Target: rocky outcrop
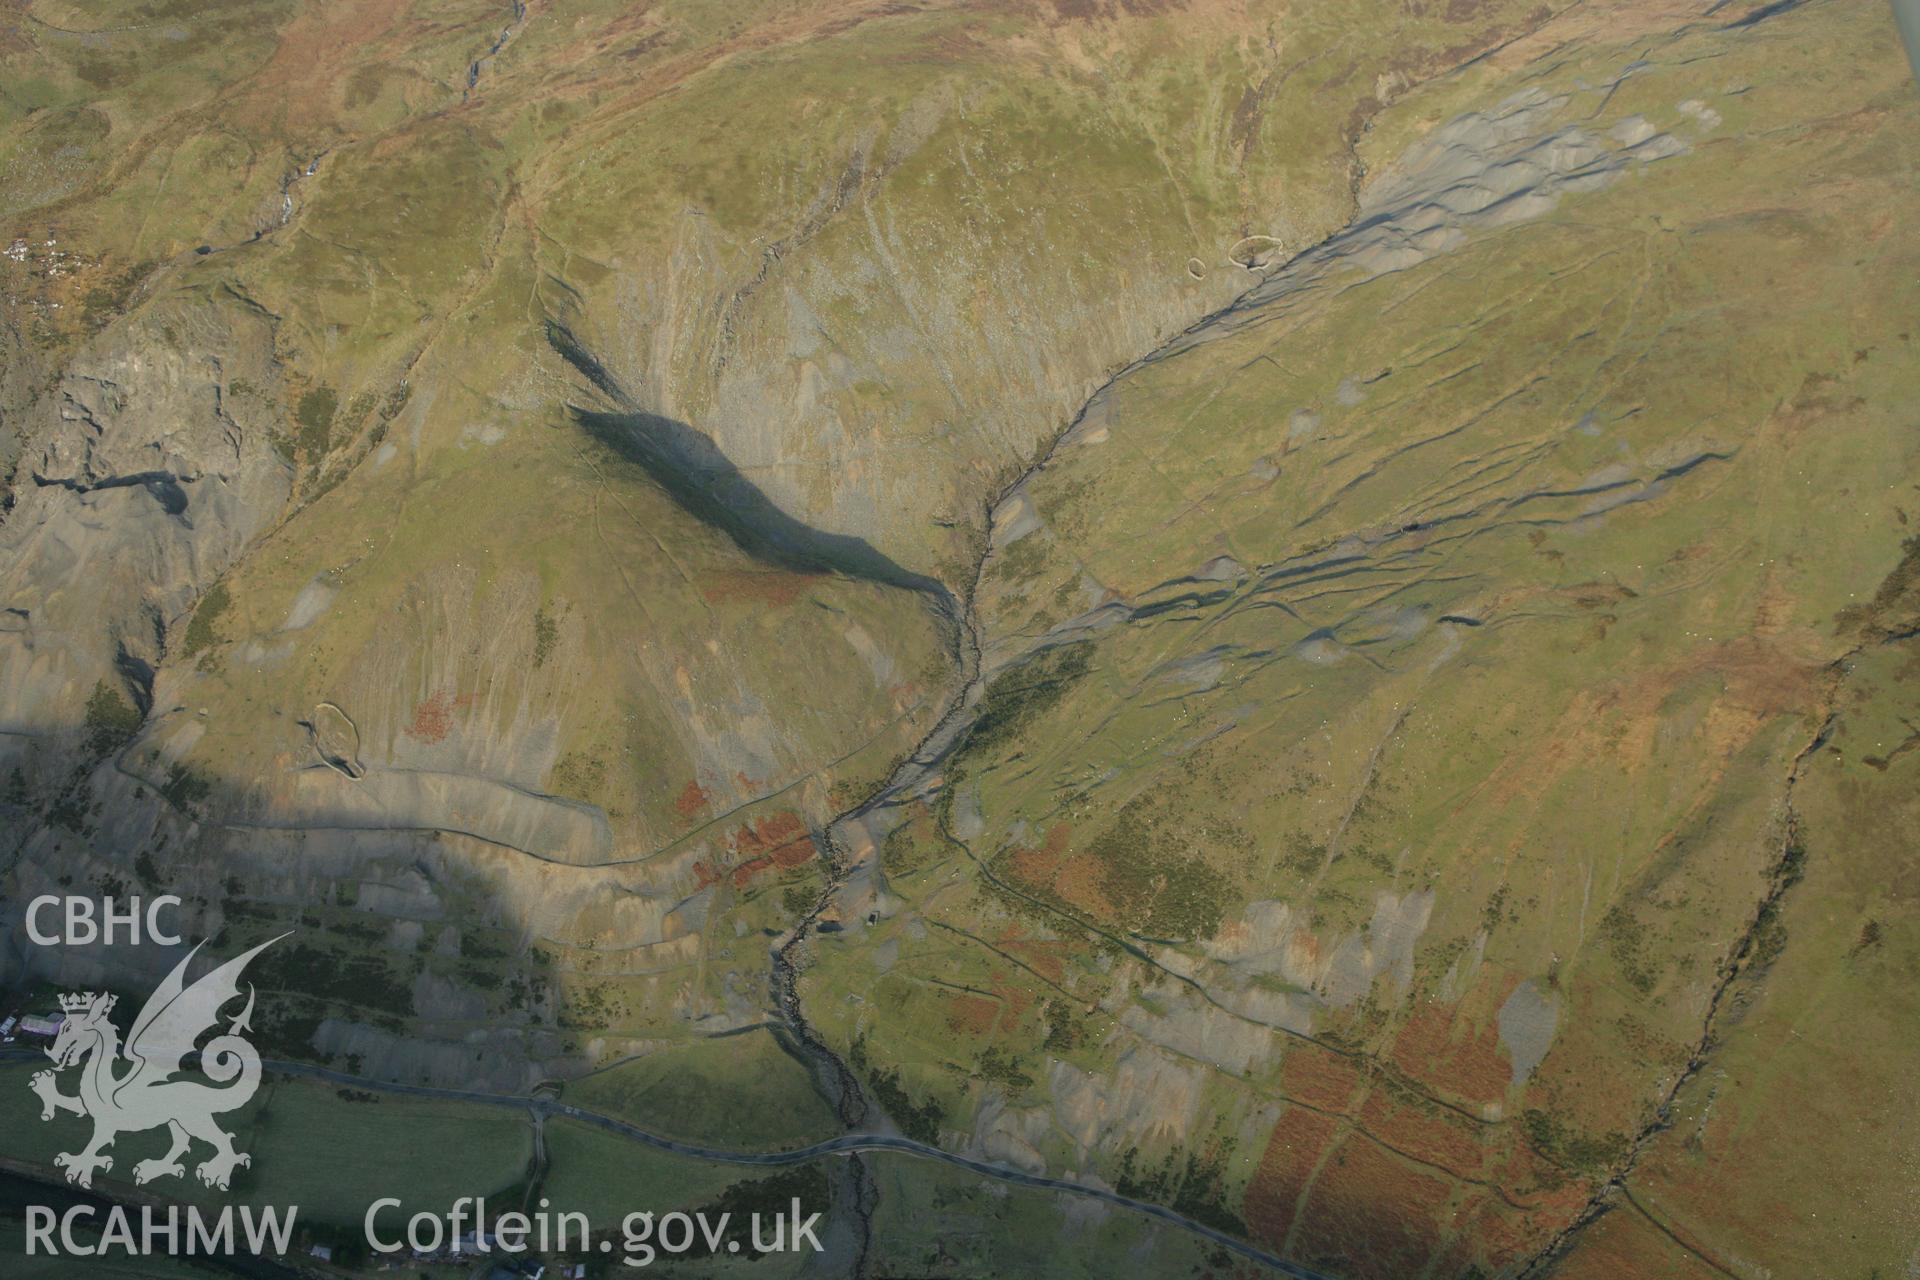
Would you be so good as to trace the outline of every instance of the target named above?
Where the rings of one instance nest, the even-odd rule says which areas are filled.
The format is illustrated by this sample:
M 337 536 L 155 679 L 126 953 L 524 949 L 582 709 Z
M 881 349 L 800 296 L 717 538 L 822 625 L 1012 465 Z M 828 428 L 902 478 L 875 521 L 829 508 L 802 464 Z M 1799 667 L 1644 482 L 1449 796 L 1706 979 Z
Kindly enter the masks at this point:
M 267 397 L 278 387 L 272 320 L 239 302 L 180 297 L 155 304 L 100 334 L 77 355 L 53 387 L 28 407 L 15 504 L 0 532 L 0 768 L 58 769 L 58 755 L 86 733 L 89 702 L 98 688 L 144 715 L 152 709 L 156 670 L 181 653 L 188 617 L 198 600 L 280 514 L 289 491 L 291 469 L 277 445 Z

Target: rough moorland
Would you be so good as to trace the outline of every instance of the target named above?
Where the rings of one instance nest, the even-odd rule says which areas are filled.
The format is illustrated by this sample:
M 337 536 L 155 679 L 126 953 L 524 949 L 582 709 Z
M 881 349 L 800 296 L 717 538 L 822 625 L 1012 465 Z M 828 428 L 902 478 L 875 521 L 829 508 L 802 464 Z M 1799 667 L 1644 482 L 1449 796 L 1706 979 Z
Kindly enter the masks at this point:
M 1021 1170 L 1105 1185 L 1329 1276 L 1889 1274 L 1907 1263 L 1912 1127 L 1894 1101 L 1913 1068 L 1912 677 L 1917 101 L 1885 7 L 1872 2 L 990 4 L 15 0 L 0 12 L 0 982 L 147 986 L 171 953 L 27 946 L 19 912 L 37 892 L 177 893 L 218 950 L 297 930 L 260 963 L 263 1045 L 373 1079 L 514 1092 L 567 1078 L 569 1099 L 696 1143 L 787 1146 L 863 1124 Z M 889 1155 L 833 1167 L 835 1265 L 947 1274 L 1250 1267 L 1143 1216 Z M 599 1135 L 556 1128 L 539 1180 L 597 1196 L 652 1167 Z
M 804 989 L 817 1022 L 875 1064 L 920 1132 L 1025 1167 L 1090 1171 L 1124 1191 L 1195 1207 L 1302 1264 L 1339 1276 L 1509 1274 L 1562 1261 L 1572 1274 L 1886 1274 L 1904 1258 L 1905 1123 L 1883 1121 L 1913 1058 L 1897 844 L 1913 624 L 1913 262 L 1914 95 L 1884 12 L 1828 5 L 1728 27 L 1641 6 L 1630 31 L 1588 31 L 1577 14 L 1383 116 L 1361 150 L 1372 174 L 1353 225 L 1281 268 L 1224 314 L 1149 355 L 1095 395 L 1043 464 L 998 502 L 976 597 L 980 667 L 966 720 L 848 829 L 866 863 Z

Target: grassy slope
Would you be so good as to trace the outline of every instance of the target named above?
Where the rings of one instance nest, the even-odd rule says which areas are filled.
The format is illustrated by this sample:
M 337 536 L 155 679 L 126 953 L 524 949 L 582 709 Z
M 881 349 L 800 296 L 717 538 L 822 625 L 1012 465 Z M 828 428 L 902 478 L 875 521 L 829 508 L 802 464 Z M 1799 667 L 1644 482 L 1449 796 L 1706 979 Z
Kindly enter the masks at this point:
M 1045 529 L 989 562 L 983 600 L 1003 654 L 1100 597 L 1174 609 L 1098 635 L 1090 652 L 1031 671 L 1047 696 L 1000 699 L 1015 728 L 961 753 L 947 777 L 983 817 L 964 854 L 924 815 L 889 845 L 891 884 L 912 909 L 828 960 L 814 1003 L 876 1061 L 907 1064 L 908 1097 L 931 1100 L 949 1138 L 973 1128 L 983 1097 L 1038 1110 L 1027 1139 L 1066 1164 L 1087 1158 L 1056 1059 L 1091 1072 L 1119 1097 L 1157 1055 L 1185 1086 L 1103 1130 L 1095 1166 L 1123 1179 L 1172 1155 L 1158 1185 L 1241 1185 L 1250 1230 L 1341 1274 L 1402 1274 L 1500 1265 L 1543 1245 L 1629 1153 L 1697 1046 L 1722 963 L 1741 949 L 1787 845 L 1785 782 L 1830 705 L 1826 666 L 1853 643 L 1844 619 L 1898 560 L 1912 457 L 1899 407 L 1911 399 L 1910 243 L 1892 233 L 1910 196 L 1912 93 L 1877 8 L 1834 5 L 1741 36 L 1706 31 L 1613 54 L 1653 65 L 1609 94 L 1576 93 L 1557 118 L 1601 132 L 1636 114 L 1688 141 L 1689 153 L 1403 274 L 1333 283 L 1118 383 L 1096 415 L 1106 432 L 1057 455 L 1029 490 Z M 1387 950 L 1377 911 L 1430 891 L 1407 988 L 1384 974 L 1365 1000 L 1312 1014 L 1313 1043 L 1260 1028 L 1288 987 L 1328 995 L 1341 946 Z M 1496 1013 L 1524 980 L 1560 1010 L 1552 1050 L 1523 1086 L 1513 1083 Z M 1502 74 L 1557 85 L 1610 80 L 1600 51 L 1487 73 L 1452 101 L 1485 104 Z M 1242 912 L 1277 898 L 1295 925 L 1284 962 L 1249 963 Z M 1849 1241 L 1846 1214 L 1815 1244 L 1891 1264 L 1883 1242 Z M 1896 1070 L 1898 1041 L 1873 1036 L 1859 1069 Z M 1181 581 L 1221 555 L 1236 562 L 1221 582 Z M 1722 119 L 1708 131 L 1678 104 L 1703 97 Z M 1601 499 L 1620 481 L 1642 500 L 1620 507 Z M 876 981 L 873 945 L 893 949 Z
M 1872 590 L 1898 553 L 1887 474 L 1905 474 L 1896 421 L 1900 248 L 1901 98 L 1875 10 L 1825 5 L 1691 71 L 1674 65 L 1622 87 L 1603 119 L 1639 111 L 1695 141 L 1696 154 L 1419 272 L 1362 286 L 1317 313 L 1134 378 L 1108 443 L 1034 489 L 1062 551 L 993 571 L 1001 635 L 1077 609 L 1065 563 L 1132 597 L 1224 553 L 1258 566 L 1445 507 L 1437 476 L 1523 453 L 1536 474 L 1579 481 L 1627 450 L 1644 477 L 1677 448 L 1740 447 L 1588 534 L 1491 527 L 1357 577 L 1279 592 L 1296 616 L 1233 601 L 1104 639 L 1072 697 L 969 765 L 991 827 L 974 844 L 1033 893 L 1116 934 L 1201 935 L 1253 898 L 1294 901 L 1317 944 L 1355 935 L 1381 890 L 1437 889 L 1414 972 L 1423 994 L 1454 973 L 1439 1053 L 1391 999 L 1334 1016 L 1320 1034 L 1400 1064 L 1388 1084 L 1319 1080 L 1308 1049 L 1250 1059 L 1245 1081 L 1199 1067 L 1201 1115 L 1238 1140 L 1194 1178 L 1196 1199 L 1286 1185 L 1263 1098 L 1333 1095 L 1314 1152 L 1342 1142 L 1358 1175 L 1314 1175 L 1297 1250 L 1366 1267 L 1338 1196 L 1401 1203 L 1417 1237 L 1435 1189 L 1352 1134 L 1385 1130 L 1531 1195 L 1559 1222 L 1644 1118 L 1697 1031 L 1707 976 L 1763 893 L 1781 780 L 1819 715 L 1834 613 Z M 814 619 L 814 601 L 854 618 L 916 676 L 937 648 L 914 606 L 852 583 L 779 583 L 570 437 L 554 406 L 581 391 L 541 351 L 538 320 L 564 306 L 648 393 L 738 422 L 756 387 L 710 373 L 728 316 L 745 363 L 778 364 L 787 292 L 753 290 L 762 239 L 802 242 L 788 271 L 852 357 L 829 396 L 860 449 L 903 449 L 957 518 L 1111 364 L 1221 294 L 1187 291 L 1184 267 L 1252 229 L 1311 239 L 1345 216 L 1345 129 L 1393 45 L 1445 50 L 1484 34 L 1290 15 L 1278 65 L 1252 33 L 1196 51 L 1149 23 L 957 34 L 949 15 L 878 22 L 845 35 L 773 9 L 722 22 L 694 7 L 634 21 L 622 5 L 529 29 L 489 73 L 518 88 L 454 108 L 467 60 L 498 32 L 496 5 L 257 7 L 219 40 L 7 34 L 5 180 L 15 223 L 78 247 L 87 289 L 273 224 L 288 164 L 332 147 L 288 232 L 167 271 L 154 285 L 214 301 L 237 289 L 281 315 L 285 427 L 310 505 L 240 573 L 207 670 L 179 669 L 184 704 L 215 711 L 198 763 L 221 782 L 253 788 L 260 760 L 302 749 L 265 711 L 298 714 L 358 678 L 394 736 L 440 688 L 559 708 L 581 770 L 533 780 L 610 809 L 640 850 L 691 825 L 673 805 L 690 780 L 746 800 L 882 735 L 837 781 L 857 791 L 913 733 L 891 719 L 915 699 L 872 681 L 849 631 Z M 877 984 L 863 958 L 840 980 L 871 995 L 868 1049 L 966 1122 L 974 1069 L 1032 1091 L 1053 1055 L 1103 1075 L 1133 1026 L 1165 1041 L 1188 995 L 1051 912 L 974 894 L 971 866 L 922 828 L 897 884 L 937 925 Z M 859 202 L 893 227 L 903 304 L 869 315 L 881 276 L 855 217 L 812 228 L 804 213 L 867 141 L 866 122 L 960 84 L 987 84 Z M 1030 395 L 1024 355 L 1075 344 L 1033 329 L 959 361 L 958 413 L 936 353 L 1029 297 L 1042 325 L 1097 328 L 1119 291 L 1163 298 L 1159 318 L 1111 326 Z M 778 728 L 779 775 L 750 787 L 700 772 L 687 707 L 733 723 L 744 684 Z M 1527 1091 L 1505 1090 L 1492 1012 L 1519 976 L 1559 983 L 1562 1035 Z M 350 588 L 285 669 L 251 670 L 234 655 L 274 630 L 316 575 Z M 1104 229 L 1079 256 L 1028 252 L 1073 237 L 1045 215 L 1066 189 L 1046 163 L 1070 151 L 1099 197 L 1070 220 Z M 685 279 L 687 320 L 623 327 L 624 280 Z M 672 974 L 758 994 L 757 930 Z M 1379 602 L 1488 619 L 1432 677 L 1445 626 L 1400 637 Z M 91 304 L 25 322 L 52 357 L 127 302 L 109 286 Z M 1153 684 L 1166 661 L 1223 645 L 1230 674 L 1208 695 Z M 1464 435 L 1341 489 L 1407 438 L 1409 418 L 1471 423 Z M 1462 1149 L 1405 1082 L 1503 1117 Z M 1274 656 L 1323 625 L 1367 655 L 1308 670 Z M 750 86 L 795 86 L 800 109 L 701 125 Z M 834 106 L 849 78 L 879 55 L 903 68 L 858 109 Z M 711 645 L 744 658 L 675 698 L 681 658 Z M 673 1031 L 683 1005 L 657 981 L 625 1031 Z M 966 539 L 921 529 L 898 540 L 928 565 L 957 565 Z M 533 661 L 542 609 L 561 619 L 566 679 Z M 1241 165 L 1234 75 L 1267 93 Z M 925 322 L 931 298 L 957 313 L 925 348 L 884 336 Z M 1290 979 L 1212 966 L 1205 981 L 1285 994 Z M 1693 134 L 1675 104 L 1699 95 L 1725 118 L 1717 137 Z M 1234 723 L 1190 768 L 1165 761 L 1164 746 Z M 323 386 L 342 411 L 302 441 L 299 406 Z M 1326 433 L 1285 457 L 1292 409 L 1311 406 Z M 1219 486 L 1266 459 L 1281 469 L 1279 506 L 1264 485 Z M 1338 383 L 1393 366 L 1392 379 L 1343 406 Z M 1493 66 L 1451 88 L 1463 109 L 1509 70 Z M 467 666 L 449 638 L 483 628 L 496 647 Z M 1602 436 L 1564 435 L 1586 405 L 1609 406 Z M 689 589 L 662 545 L 701 583 L 747 578 L 744 594 Z M 719 230 L 690 241 L 671 228 L 690 204 Z M 1208 964 L 1193 944 L 1152 946 L 1169 968 Z M 1381 121 L 1382 154 L 1420 126 L 1405 115 Z M 604 641 L 640 633 L 663 654 L 651 662 Z M 1253 1227 L 1285 1239 L 1296 1213 L 1272 1207 Z M 1484 1219 L 1466 1234 L 1496 1257 L 1503 1226 Z M 1154 89 L 1140 102 L 1103 97 L 1114 77 Z M 406 451 L 384 467 L 367 463 L 383 433 Z M 1442 1180 L 1442 1196 L 1470 1215 L 1478 1194 Z M 757 881 L 753 924 L 782 920 Z M 536 895 L 502 870 L 514 914 Z M 595 917 L 582 932 L 618 941 L 619 921 Z M 1138 795 L 1138 834 L 1112 817 Z M 404 376 L 410 408 L 381 421 Z
M 223 389 L 264 416 L 297 475 L 294 503 L 197 616 L 172 619 L 162 716 L 125 766 L 143 784 L 116 808 L 166 793 L 164 874 L 186 881 L 235 940 L 312 917 L 318 963 L 375 965 L 382 990 L 406 988 L 423 970 L 476 985 L 489 1022 L 564 1014 L 559 1052 L 631 1051 L 680 1036 L 689 1017 L 744 1018 L 764 997 L 764 932 L 790 926 L 809 871 L 761 874 L 762 823 L 784 833 L 858 798 L 929 723 L 947 678 L 939 638 L 918 597 L 849 580 L 808 578 L 757 563 L 582 436 L 562 408 L 593 393 L 546 348 L 545 321 L 564 320 L 637 398 L 710 432 L 789 510 L 871 538 L 906 564 L 966 577 L 982 498 L 1109 369 L 1240 287 L 1224 250 L 1249 230 L 1312 239 L 1348 214 L 1351 140 L 1381 96 L 1512 33 L 1530 10 L 1515 2 L 1448 17 L 1325 6 L 1164 16 L 881 12 L 861 6 L 539 6 L 466 93 L 467 66 L 501 31 L 500 6 L 363 4 L 246 9 L 244 24 L 141 8 L 78 40 L 24 17 L 6 28 L 7 146 L 26 146 L 62 112 L 111 122 L 85 153 L 50 150 L 72 182 L 19 171 L 8 185 L 22 233 L 55 232 L 80 266 L 24 268 L 23 340 L 51 369 L 125 309 L 151 305 L 271 315 L 276 383 Z M 511 849 L 461 803 L 391 806 L 389 840 L 296 834 L 342 822 L 301 727 L 328 702 L 350 716 L 365 766 L 476 778 L 604 812 L 611 848 Z M 367 902 L 360 889 L 403 880 L 423 853 L 466 923 L 517 938 L 490 968 L 368 945 Z M 125 879 L 127 850 L 95 849 L 85 824 L 41 851 L 64 874 Z M 354 1003 L 335 989 L 327 1009 L 392 1026 L 409 1000 Z M 332 601 L 301 629 L 283 625 L 316 590 Z M 529 940 L 561 957 L 545 974 L 529 962 Z M 617 863 L 613 872 L 554 870 L 553 861 Z M 443 1015 L 432 1029 L 460 1036 L 477 1020 Z
M 708 1143 L 758 1151 L 803 1145 L 832 1136 L 839 1130 L 833 1115 L 767 1032 L 758 1032 L 681 1046 L 608 1069 L 568 1085 L 566 1101 L 671 1136 L 693 1137 Z
M 1557 1275 L 1583 1277 L 1654 1271 L 1679 1276 L 1795 1274 L 1869 1277 L 1894 1273 L 1912 1251 L 1907 1221 L 1915 1133 L 1905 1098 L 1915 1067 L 1914 1031 L 1920 1019 L 1913 997 L 1914 890 L 1912 754 L 1913 643 L 1872 641 L 1840 668 L 1833 735 L 1806 762 L 1792 800 L 1806 855 L 1804 872 L 1767 916 L 1750 966 L 1730 993 L 1710 1056 L 1676 1097 L 1667 1126 L 1648 1144 L 1620 1191 L 1600 1202 L 1606 1213 L 1573 1240 Z M 1911 626 L 1911 596 L 1902 610 Z

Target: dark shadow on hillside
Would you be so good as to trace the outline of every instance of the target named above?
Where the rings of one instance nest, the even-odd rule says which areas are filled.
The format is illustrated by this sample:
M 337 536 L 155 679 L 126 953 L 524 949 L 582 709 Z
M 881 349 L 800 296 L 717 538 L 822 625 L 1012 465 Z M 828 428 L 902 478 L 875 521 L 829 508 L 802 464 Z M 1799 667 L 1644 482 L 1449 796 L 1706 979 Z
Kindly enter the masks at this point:
M 819 530 L 785 512 L 731 461 L 708 436 L 685 423 L 640 409 L 604 366 L 562 326 L 549 321 L 546 332 L 552 348 L 597 389 L 621 407 L 609 412 L 569 405 L 571 413 L 592 437 L 640 468 L 693 517 L 725 533 L 743 552 L 772 566 L 795 572 L 831 573 L 926 594 L 944 615 L 958 616 L 953 596 L 941 581 L 904 568 L 862 538 Z
M 594 438 L 641 468 L 694 517 L 726 533 L 744 552 L 771 565 L 792 571 L 834 573 L 945 598 L 947 590 L 939 581 L 907 570 L 860 538 L 820 531 L 792 517 L 771 501 L 702 434 L 674 420 L 645 412 L 605 413 L 575 408 L 574 417 Z

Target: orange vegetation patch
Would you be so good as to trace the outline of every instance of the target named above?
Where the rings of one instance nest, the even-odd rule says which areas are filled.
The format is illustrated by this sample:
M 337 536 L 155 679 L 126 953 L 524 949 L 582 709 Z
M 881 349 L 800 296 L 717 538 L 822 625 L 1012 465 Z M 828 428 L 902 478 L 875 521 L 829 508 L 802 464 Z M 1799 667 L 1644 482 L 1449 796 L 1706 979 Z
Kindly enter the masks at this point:
M 1064 958 L 1069 950 L 1068 944 L 1058 940 L 1034 940 L 1020 937 L 1015 926 L 1008 926 L 995 941 L 998 947 L 1023 961 L 1051 981 L 1060 983 L 1064 974 Z
M 800 815 L 791 811 L 780 811 L 754 820 L 736 830 L 734 837 L 736 847 L 745 852 L 762 851 L 787 842 L 806 834 L 806 826 Z
M 1101 889 L 1109 869 L 1104 861 L 1086 852 L 1069 857 L 1054 879 L 1054 891 L 1061 899 L 1084 914 L 1096 920 L 1109 921 L 1117 920 L 1119 913 Z
M 1012 878 L 1032 888 L 1044 891 L 1051 889 L 1054 876 L 1058 869 L 1060 860 L 1039 849 L 1023 846 L 1017 846 L 1010 851 L 1008 862 Z
M 736 889 L 743 889 L 757 876 L 772 869 L 789 870 L 803 865 L 816 857 L 818 850 L 804 822 L 797 813 L 783 811 L 741 825 L 728 834 L 728 844 L 736 859 L 729 865 L 716 866 L 707 860 L 697 861 L 694 866 L 698 889 L 728 878 Z
M 783 811 L 754 820 L 736 829 L 731 841 L 738 851 L 750 857 L 764 857 L 784 870 L 802 865 L 816 856 L 818 850 L 801 816 L 791 811 Z
M 1011 875 L 1033 888 L 1045 891 L 1052 890 L 1054 878 L 1065 856 L 1071 832 L 1071 824 L 1057 823 L 1049 829 L 1041 847 L 1015 846 L 1008 851 Z
M 1254 1236 L 1276 1247 L 1283 1244 L 1294 1223 L 1296 1207 L 1321 1157 L 1335 1137 L 1339 1121 L 1299 1107 L 1289 1107 L 1275 1125 L 1266 1148 L 1245 1193 L 1242 1214 Z
M 674 808 L 677 815 L 684 819 L 691 819 L 710 806 L 711 796 L 696 780 L 689 780 L 685 787 L 674 800 Z
M 784 869 L 790 869 L 804 864 L 816 856 L 817 852 L 815 844 L 810 836 L 804 836 L 799 839 L 778 847 L 770 855 L 775 864 Z
M 1555 1229 L 1576 1214 L 1587 1201 L 1595 1187 L 1591 1179 L 1571 1175 L 1532 1147 L 1519 1123 L 1504 1126 L 1507 1139 L 1504 1150 L 1490 1169 L 1490 1182 L 1517 1190 L 1513 1198 L 1524 1202 L 1532 1213 L 1544 1216 L 1550 1223 L 1549 1229 Z
M 1430 1113 L 1396 1105 L 1383 1090 L 1375 1090 L 1366 1098 L 1360 1113 L 1360 1124 L 1381 1141 L 1417 1159 L 1436 1164 L 1457 1175 L 1476 1176 L 1486 1154 L 1479 1128 L 1458 1114 L 1436 1108 Z
M 810 589 L 824 575 L 763 572 L 734 571 L 712 575 L 701 590 L 708 602 L 743 602 L 785 607 L 792 604 Z
M 743 862 L 733 867 L 732 880 L 735 888 L 744 888 L 751 880 L 754 875 L 773 866 L 773 859 L 766 857 L 756 857 Z
M 1427 1082 L 1438 1091 L 1479 1106 L 1503 1100 L 1512 1079 L 1511 1065 L 1500 1044 L 1497 1024 L 1491 1019 L 1476 1029 L 1460 1013 L 1459 1005 L 1426 1004 L 1419 1008 L 1395 1037 L 1391 1059 L 1407 1076 Z M 1496 985 L 1506 989 L 1497 999 L 1504 1000 L 1518 979 L 1506 974 Z
M 757 875 L 771 868 L 789 870 L 803 865 L 817 856 L 817 847 L 802 818 L 792 811 L 782 811 L 741 825 L 728 834 L 729 846 L 741 858 L 730 871 L 735 887 L 744 887 Z
M 296 93 L 301 102 L 324 102 L 331 98 L 330 88 L 345 79 L 344 69 L 376 49 L 405 50 L 416 39 L 420 24 L 402 22 L 402 9 L 376 0 L 318 6 L 281 28 L 275 53 L 249 83 L 266 98 L 279 105 L 291 100 Z
M 419 702 L 414 709 L 411 721 L 403 730 L 406 735 L 427 744 L 438 744 L 450 735 L 455 714 L 471 705 L 473 698 L 471 694 L 455 696 L 445 691 L 440 691 Z
M 1053 894 L 1080 912 L 1098 919 L 1113 919 L 1117 913 L 1100 888 L 1107 870 L 1100 860 L 1085 853 L 1068 854 L 1068 844 L 1072 828 L 1068 823 L 1056 823 L 1049 830 L 1041 847 L 1015 846 L 1009 850 L 1007 863 L 1010 876 L 1040 892 Z
M 1822 668 L 1783 646 L 1752 636 L 1694 648 L 1675 661 L 1602 687 L 1581 690 L 1568 700 L 1549 731 L 1539 735 L 1527 750 L 1512 752 L 1454 806 L 1454 816 L 1476 811 L 1506 813 L 1518 805 L 1541 806 L 1555 785 L 1570 772 L 1589 770 L 1595 761 L 1609 761 L 1630 774 L 1658 764 L 1659 731 L 1667 722 L 1675 696 L 1689 690 L 1704 692 L 1710 700 L 1705 727 L 1686 750 L 1703 765 L 1690 790 L 1695 810 L 1711 796 L 1730 760 L 1779 716 L 1803 714 L 1819 703 Z
M 1295 1254 L 1310 1261 L 1331 1264 L 1341 1275 L 1396 1280 L 1421 1273 L 1426 1262 L 1441 1244 L 1439 1223 L 1453 1191 L 1449 1182 L 1404 1162 L 1366 1138 L 1354 1134 L 1326 1162 L 1310 1190 L 1297 1233 Z
M 1000 1001 L 1003 1012 L 1003 1026 L 1011 1031 L 1034 1002 L 1034 994 L 1025 984 L 1030 980 L 1022 973 L 1017 983 L 1009 980 L 1005 972 L 995 969 L 991 976 L 991 988 L 996 999 Z
M 991 1033 L 1001 1011 L 997 1002 L 985 996 L 966 994 L 956 994 L 948 998 L 946 1021 L 948 1027 L 953 1033 L 984 1038 Z
M 956 1033 L 984 1037 L 999 1031 L 1015 1031 L 1023 1015 L 1034 1005 L 1035 996 L 1029 985 L 1031 978 L 1023 972 L 1010 977 L 1006 971 L 997 969 L 990 973 L 989 992 L 956 994 L 948 997 L 947 1018 L 948 1028 Z
M 1364 1081 L 1357 1063 L 1331 1051 L 1307 1045 L 1296 1045 L 1287 1052 L 1282 1062 L 1280 1091 L 1286 1099 L 1322 1110 L 1344 1112 Z

